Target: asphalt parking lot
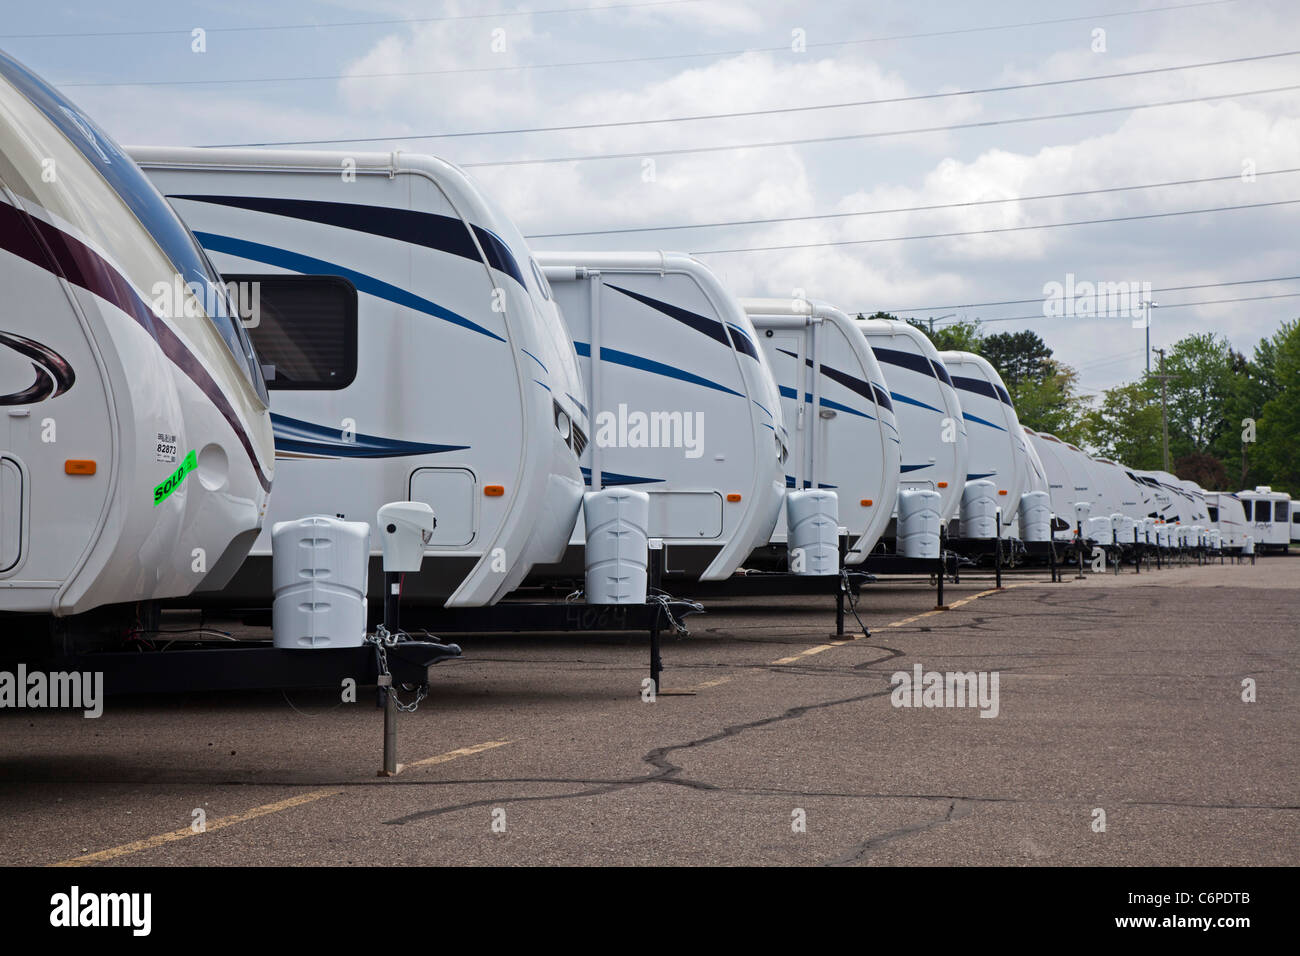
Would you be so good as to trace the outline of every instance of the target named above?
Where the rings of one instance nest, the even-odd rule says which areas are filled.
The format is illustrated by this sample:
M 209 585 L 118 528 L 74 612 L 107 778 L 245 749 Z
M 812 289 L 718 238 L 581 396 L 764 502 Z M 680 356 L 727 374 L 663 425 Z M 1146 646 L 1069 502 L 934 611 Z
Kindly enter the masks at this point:
M 9 864 L 164 865 L 289 864 L 689 864 L 1296 865 L 1300 860 L 1300 682 L 1295 652 L 1300 618 L 1300 559 L 1277 557 L 1244 566 L 1191 567 L 1048 583 L 1046 573 L 1009 579 L 1003 592 L 968 575 L 945 591 L 949 610 L 934 611 L 934 592 L 924 580 L 883 580 L 865 589 L 859 610 L 872 634 L 836 642 L 833 607 L 824 597 L 713 600 L 685 638 L 666 642 L 664 692 L 651 702 L 641 698 L 648 657 L 643 636 L 493 636 L 460 638 L 466 657 L 435 667 L 432 697 L 400 721 L 400 776 L 379 778 L 383 719 L 368 691 L 352 704 L 321 692 L 202 695 L 111 700 L 99 720 L 70 713 L 0 711 L 0 859 Z M 978 707 L 895 707 L 891 675 L 922 670 L 997 675 L 996 717 L 983 718 Z M 1254 680 L 1254 702 L 1242 700 L 1245 679 Z

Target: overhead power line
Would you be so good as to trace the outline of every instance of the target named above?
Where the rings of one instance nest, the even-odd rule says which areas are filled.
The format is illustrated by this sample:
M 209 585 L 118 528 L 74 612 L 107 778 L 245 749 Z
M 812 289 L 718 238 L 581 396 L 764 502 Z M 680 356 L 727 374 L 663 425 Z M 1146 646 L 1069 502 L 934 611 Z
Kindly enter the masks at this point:
M 309 140 L 285 140 L 235 144 L 245 146 L 307 145 L 464 138 L 648 126 L 876 106 L 1037 89 L 1117 79 L 1177 72 L 1299 56 L 1300 49 L 1178 65 L 960 90 L 830 103 L 658 118 L 499 129 L 457 131 L 427 134 L 407 134 Z M 157 81 L 98 83 L 64 83 L 64 87 L 114 87 L 192 85 L 210 83 L 247 83 L 251 80 L 230 80 Z M 365 76 L 380 77 L 400 75 L 376 73 Z
M 1114 223 L 1280 206 L 1300 203 L 1300 198 L 1274 201 L 1135 215 L 1084 220 L 939 233 L 802 243 L 697 251 L 692 255 L 719 255 L 724 254 L 858 245 L 915 240 L 964 237 L 1097 224 Z
M 672 231 L 741 226 L 776 224 L 803 221 L 818 221 L 887 214 L 985 206 L 1026 201 L 1074 197 L 1242 179 L 1240 172 L 1230 175 L 1042 194 L 983 200 L 979 200 L 812 215 L 652 226 L 583 230 L 525 235 L 529 239 L 562 238 L 589 235 L 607 235 Z M 1255 172 L 1255 177 L 1300 172 L 1300 167 Z
M 1298 56 L 1300 49 L 1180 65 L 980 88 L 843 102 L 658 118 L 436 133 L 321 139 L 299 139 L 229 144 L 250 147 L 363 143 L 376 142 L 467 138 L 636 127 L 831 110 L 934 100 L 957 97 L 1033 89 L 1190 70 Z
M 539 70 L 697 59 L 717 59 L 754 53 L 791 53 L 789 43 L 781 45 L 671 54 L 648 55 L 533 64 L 518 64 L 361 74 L 325 74 L 244 79 L 226 79 L 175 81 L 166 85 L 292 82 L 303 82 L 399 76 L 429 76 Z M 1219 6 L 1244 0 L 1205 0 L 1196 2 L 1120 11 L 1110 11 L 1072 17 L 999 24 L 978 27 L 829 41 L 816 41 L 805 44 L 807 49 L 821 49 L 996 31 L 1155 14 L 1200 7 Z M 364 26 L 376 24 L 422 22 L 418 20 L 393 20 L 327 24 L 298 24 L 264 29 L 313 29 L 331 26 Z M 0 35 L 0 39 L 152 35 L 147 33 L 122 32 L 114 34 L 54 34 Z M 474 15 L 484 17 L 531 15 L 527 10 L 511 14 Z M 188 34 L 188 30 L 163 31 Z M 62 85 L 97 85 L 87 83 Z M 110 86 L 119 84 L 105 83 L 100 85 Z
M 871 139 L 1021 124 L 1058 119 L 1075 118 L 1230 99 L 1300 90 L 1300 84 L 1220 94 L 1023 117 L 1016 117 L 916 128 L 748 143 L 725 144 L 667 149 L 646 149 L 630 152 L 593 154 L 461 163 L 465 168 L 509 167 L 623 159 L 632 159 L 770 148 L 774 147 Z
M 1300 297 L 1300 292 L 1271 295 L 1230 298 L 1179 303 L 1160 303 L 1160 309 L 1201 306 Z M 1103 317 L 1074 317 L 1070 318 L 1046 316 L 1040 312 L 1036 314 L 978 319 L 981 325 L 992 323 L 1014 321 L 1076 321 L 1080 318 L 1107 318 Z M 943 325 L 954 324 L 961 320 L 942 320 Z M 858 310 L 850 314 L 869 314 L 864 310 Z M 936 320 L 937 326 L 941 320 Z
M 904 315 L 912 313 L 942 311 L 950 309 L 965 309 L 1018 304 L 1028 304 L 1042 301 L 1043 296 L 1032 298 L 1013 300 L 951 304 L 902 309 L 894 308 L 879 310 L 894 315 Z M 1241 285 L 1300 280 L 1300 275 L 1290 276 L 1179 286 L 1155 288 L 1151 292 L 1164 292 L 1226 287 Z
M 424 17 L 322 22 L 308 22 L 273 25 L 251 25 L 205 28 L 206 33 L 237 33 L 379 26 L 460 21 L 572 13 L 584 13 L 644 7 L 668 6 L 698 3 L 707 0 L 640 0 L 636 2 L 595 6 L 576 6 L 530 10 L 510 10 L 497 12 Z M 180 28 L 144 30 L 76 32 L 57 32 L 18 34 L 0 34 L 0 39 L 94 38 L 173 35 L 191 35 L 192 27 Z

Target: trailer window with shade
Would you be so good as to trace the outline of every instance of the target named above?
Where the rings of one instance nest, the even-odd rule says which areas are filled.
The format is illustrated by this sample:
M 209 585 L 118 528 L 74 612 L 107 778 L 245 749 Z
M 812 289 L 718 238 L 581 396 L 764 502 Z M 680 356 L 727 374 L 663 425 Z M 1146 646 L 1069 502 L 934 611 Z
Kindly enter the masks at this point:
M 224 277 L 240 315 L 251 335 L 269 389 L 334 390 L 345 388 L 355 379 L 357 367 L 357 292 L 348 280 L 334 276 L 310 276 L 231 274 Z

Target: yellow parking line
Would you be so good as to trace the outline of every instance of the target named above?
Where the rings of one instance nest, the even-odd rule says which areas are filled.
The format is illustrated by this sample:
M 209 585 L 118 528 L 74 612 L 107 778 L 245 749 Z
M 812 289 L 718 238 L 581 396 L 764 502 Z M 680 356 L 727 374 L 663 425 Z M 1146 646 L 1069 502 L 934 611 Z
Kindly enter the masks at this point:
M 733 676 L 724 676 L 695 685 L 690 689 L 695 690 L 700 690 L 707 689 L 718 686 L 733 680 Z
M 196 831 L 187 827 L 50 864 L 55 867 L 74 867 L 97 863 L 152 849 L 195 836 L 211 832 L 343 793 L 344 789 L 319 789 L 207 822 L 203 830 Z M 420 760 L 405 766 L 409 767 L 434 765 L 505 745 L 509 741 L 489 741 Z
M 770 662 L 769 666 L 776 666 L 789 664 L 797 662 L 805 657 L 811 656 L 848 643 L 852 640 L 857 640 L 856 636 L 848 640 L 841 640 L 811 647 L 804 650 L 795 655 L 783 658 Z
M 407 769 L 420 766 L 429 766 L 447 762 L 463 756 L 467 756 L 506 745 L 510 741 L 488 741 L 402 765 Z
M 889 623 L 887 627 L 898 627 L 903 626 L 936 614 L 943 613 L 942 609 L 935 609 L 911 617 Z
M 57 867 L 81 866 L 96 863 L 155 848 L 207 832 L 217 830 L 338 794 L 342 790 L 327 789 L 310 792 L 208 822 L 204 830 L 196 831 L 187 827 L 96 852 L 90 853 L 50 865 Z

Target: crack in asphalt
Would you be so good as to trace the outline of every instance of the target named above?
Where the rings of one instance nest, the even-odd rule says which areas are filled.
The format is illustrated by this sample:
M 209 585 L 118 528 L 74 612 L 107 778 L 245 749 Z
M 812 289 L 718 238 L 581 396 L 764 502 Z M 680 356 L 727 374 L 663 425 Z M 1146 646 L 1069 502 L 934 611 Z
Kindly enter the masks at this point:
M 850 853 L 822 865 L 826 866 L 846 866 L 861 862 L 870 851 L 899 839 L 909 837 L 969 816 L 973 813 L 973 809 L 964 801 L 955 799 L 950 801 L 945 813 L 939 818 L 902 827 L 870 838 L 858 844 Z
M 704 781 L 680 776 L 682 768 L 669 760 L 667 756 L 677 751 L 700 747 L 736 736 L 747 731 L 802 717 L 811 712 L 889 695 L 891 689 L 787 708 L 784 712 L 741 724 L 724 726 L 721 730 L 689 741 L 652 749 L 641 760 L 655 769 L 655 773 L 615 781 L 590 790 L 565 794 L 469 801 L 404 815 L 383 822 L 387 825 L 401 826 L 464 809 L 517 801 L 559 801 L 599 795 L 655 783 L 669 784 L 699 791 L 722 791 L 726 789 Z M 877 663 L 902 655 L 904 651 L 879 645 L 858 645 L 879 650 L 886 655 L 871 663 Z

